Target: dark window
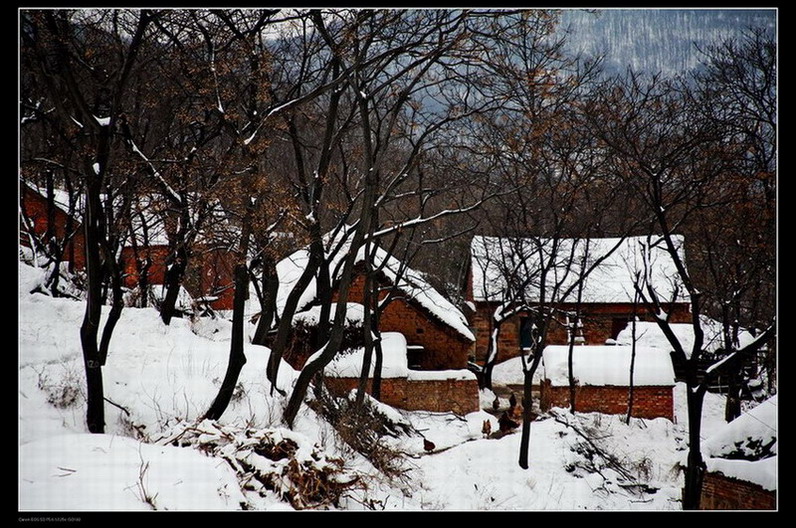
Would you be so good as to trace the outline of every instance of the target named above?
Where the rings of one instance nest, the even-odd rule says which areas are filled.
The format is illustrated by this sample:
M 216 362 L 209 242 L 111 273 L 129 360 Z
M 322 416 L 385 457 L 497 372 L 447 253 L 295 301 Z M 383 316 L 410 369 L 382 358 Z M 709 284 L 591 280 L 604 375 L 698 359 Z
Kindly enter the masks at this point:
M 533 334 L 534 330 L 533 326 L 533 322 L 531 318 L 526 316 L 520 318 L 520 344 L 521 348 L 531 348 L 533 341 Z
M 419 345 L 407 345 L 407 354 L 408 366 L 410 369 L 419 370 L 421 369 L 422 357 L 424 353 L 424 347 Z

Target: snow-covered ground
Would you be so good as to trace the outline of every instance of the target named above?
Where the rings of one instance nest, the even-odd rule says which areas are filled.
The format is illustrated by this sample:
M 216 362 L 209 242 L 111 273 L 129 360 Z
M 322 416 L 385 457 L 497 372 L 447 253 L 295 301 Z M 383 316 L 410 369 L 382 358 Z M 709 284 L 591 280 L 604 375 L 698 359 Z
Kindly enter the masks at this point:
M 664 420 L 632 420 L 628 427 L 617 417 L 595 414 L 571 414 L 561 409 L 532 423 L 530 469 L 522 470 L 518 464 L 520 433 L 488 438 L 481 431 L 486 420 L 497 430 L 495 417 L 483 411 L 463 417 L 442 413 L 384 411 L 412 428 L 413 433 L 387 439 L 391 447 L 402 453 L 403 478 L 386 479 L 335 436 L 334 430 L 309 407 L 303 407 L 291 432 L 280 421 L 285 399 L 264 380 L 268 349 L 247 344 L 247 359 L 232 404 L 218 424 L 198 421 L 213 400 L 225 371 L 229 345 L 230 322 L 222 319 L 176 320 L 166 327 L 154 309 L 125 309 L 115 331 L 107 364 L 103 369 L 106 404 L 106 435 L 89 435 L 84 424 L 84 381 L 79 335 L 84 303 L 29 293 L 43 278 L 43 271 L 19 263 L 18 475 L 20 511 L 72 511 L 293 509 L 277 491 L 286 484 L 240 488 L 241 461 L 251 462 L 248 472 L 285 466 L 282 460 L 253 458 L 263 437 L 288 438 L 304 458 L 302 464 L 343 459 L 346 475 L 356 475 L 356 483 L 330 509 L 432 510 L 678 510 L 685 449 L 685 399 L 681 385 L 676 387 L 677 424 Z M 706 439 L 723 425 L 723 398 L 709 393 L 705 407 L 703 435 Z M 288 391 L 298 373 L 285 364 L 281 366 L 278 387 Z M 498 383 L 514 375 L 506 365 L 497 365 L 495 379 Z M 182 443 L 188 430 L 197 441 Z M 430 453 L 424 447 L 424 439 L 435 444 Z

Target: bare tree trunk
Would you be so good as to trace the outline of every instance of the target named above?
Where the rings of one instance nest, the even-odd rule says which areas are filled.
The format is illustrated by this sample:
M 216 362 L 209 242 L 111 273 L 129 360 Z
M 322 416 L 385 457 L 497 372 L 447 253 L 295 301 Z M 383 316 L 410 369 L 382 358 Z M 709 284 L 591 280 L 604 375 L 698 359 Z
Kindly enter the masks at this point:
M 568 372 L 569 394 L 569 400 L 571 412 L 574 414 L 576 411 L 576 384 L 574 374 L 574 368 L 573 361 L 575 337 L 578 318 L 578 316 L 576 312 L 574 325 L 570 325 L 570 333 L 568 347 Z
M 374 341 L 374 348 L 375 356 L 374 371 L 372 385 L 372 397 L 377 400 L 381 401 L 381 390 L 383 359 L 383 355 L 381 335 L 380 331 L 377 328 L 374 332 L 377 338 Z
M 482 376 L 482 388 L 492 389 L 492 375 L 495 363 L 498 356 L 498 341 L 502 324 L 502 322 L 495 322 L 494 317 L 490 317 L 489 327 L 490 327 L 488 346 Z
M 101 365 L 105 365 L 109 349 L 111 337 L 116 325 L 120 319 L 124 304 L 122 285 L 121 272 L 118 264 L 114 259 L 112 255 L 109 255 L 106 264 L 112 284 L 113 299 L 111 309 L 109 313 L 103 329 L 98 352 Z
M 101 209 L 99 195 L 99 182 L 97 178 L 89 177 L 86 187 L 86 208 L 84 216 L 86 273 L 87 277 L 86 307 L 80 332 L 86 376 L 87 406 L 87 425 L 90 433 L 104 433 L 104 399 L 101 363 L 97 346 L 97 340 L 101 315 L 101 291 L 102 281 L 98 219 L 97 216 Z
M 627 414 L 625 422 L 629 424 L 633 412 L 634 396 L 634 372 L 636 355 L 637 337 L 637 315 L 638 293 L 635 293 L 633 306 L 631 326 L 631 359 L 629 377 L 628 408 Z
M 254 344 L 265 346 L 267 341 L 267 335 L 270 330 L 275 317 L 276 307 L 276 300 L 279 284 L 279 280 L 274 259 L 270 256 L 264 256 L 262 260 L 262 287 L 261 312 L 252 342 Z
M 529 463 L 530 439 L 532 415 L 532 382 L 534 374 L 538 365 L 538 360 L 535 358 L 530 368 L 524 372 L 523 393 L 522 401 L 523 407 L 523 420 L 521 432 L 520 450 L 519 457 L 519 464 L 522 469 L 529 469 Z
M 243 325 L 245 301 L 248 288 L 248 272 L 245 263 L 239 263 L 235 268 L 234 274 L 235 278 L 235 290 L 233 304 L 233 321 L 229 359 L 226 373 L 216 397 L 203 418 L 215 420 L 220 418 L 228 407 L 237 384 L 240 373 L 247 361 L 244 350 L 244 338 Z
M 374 305 L 378 303 L 378 299 L 374 304 L 373 297 L 373 276 L 371 262 L 371 246 L 369 240 L 365 245 L 365 259 L 363 303 L 364 307 L 363 334 L 364 332 L 364 349 L 363 360 L 356 397 L 356 406 L 362 406 L 367 388 L 368 379 L 370 376 L 370 370 L 373 357 L 374 345 L 373 331 L 374 323 L 373 319 Z
M 165 279 L 166 294 L 160 306 L 160 314 L 164 324 L 169 325 L 176 312 L 176 303 L 178 299 L 179 293 L 188 263 L 189 256 L 187 248 L 187 243 L 185 231 L 190 220 L 187 209 L 184 208 L 181 214 L 180 228 L 178 231 L 176 245 L 172 261 L 167 269 Z
M 314 345 L 317 350 L 328 340 L 331 315 L 331 307 L 333 295 L 328 258 L 323 258 L 320 262 L 317 275 L 316 285 L 317 297 L 321 302 L 320 316 Z
M 148 306 L 149 292 L 149 279 L 148 281 L 149 270 L 152 264 L 152 260 L 147 256 L 142 260 L 136 259 L 136 265 L 139 275 L 138 286 L 141 297 L 140 307 L 144 308 Z
M 320 241 L 320 255 L 316 244 L 311 244 L 308 263 L 289 295 L 283 308 L 275 340 L 272 344 L 266 374 L 267 378 L 271 383 L 271 395 L 276 389 L 279 366 L 282 359 L 285 347 L 292 332 L 292 319 L 301 296 L 312 280 L 323 258 L 323 245 L 320 234 L 320 228 L 317 223 L 312 226 L 314 240 Z
M 701 454 L 701 430 L 702 410 L 706 386 L 689 383 L 687 385 L 688 415 L 689 421 L 689 447 L 683 495 L 683 510 L 695 510 L 699 509 L 702 486 L 706 466 Z

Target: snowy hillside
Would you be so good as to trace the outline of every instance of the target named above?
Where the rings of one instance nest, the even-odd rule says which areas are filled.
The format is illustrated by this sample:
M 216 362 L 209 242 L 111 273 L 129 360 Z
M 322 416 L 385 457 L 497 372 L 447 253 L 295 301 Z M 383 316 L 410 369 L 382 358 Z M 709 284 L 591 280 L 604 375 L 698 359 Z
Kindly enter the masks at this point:
M 530 470 L 518 468 L 519 432 L 486 438 L 481 429 L 487 420 L 497 432 L 497 419 L 484 411 L 461 417 L 444 413 L 383 411 L 402 431 L 382 439 L 401 471 L 389 480 L 346 444 L 328 423 L 308 407 L 303 408 L 292 432 L 279 422 L 285 400 L 264 381 L 268 349 L 247 344 L 247 359 L 231 406 L 220 422 L 198 421 L 215 396 L 226 367 L 230 322 L 222 320 L 175 320 L 167 328 L 153 309 L 125 309 L 115 333 L 104 374 L 106 435 L 89 435 L 84 424 L 84 383 L 78 331 L 84 308 L 83 302 L 29 293 L 43 277 L 43 272 L 20 263 L 18 388 L 19 422 L 19 511 L 236 510 L 281 510 L 308 507 L 324 509 L 462 510 L 680 510 L 681 464 L 685 455 L 684 398 L 678 391 L 678 424 L 662 419 L 633 421 L 626 427 L 619 417 L 594 414 L 573 415 L 559 408 L 532 423 Z M 315 504 L 297 492 L 299 477 L 340 489 L 336 500 Z M 723 398 L 707 395 L 705 437 L 722 425 Z M 297 373 L 285 364 L 280 369 L 279 388 L 288 391 Z M 424 439 L 434 443 L 430 452 L 424 449 Z

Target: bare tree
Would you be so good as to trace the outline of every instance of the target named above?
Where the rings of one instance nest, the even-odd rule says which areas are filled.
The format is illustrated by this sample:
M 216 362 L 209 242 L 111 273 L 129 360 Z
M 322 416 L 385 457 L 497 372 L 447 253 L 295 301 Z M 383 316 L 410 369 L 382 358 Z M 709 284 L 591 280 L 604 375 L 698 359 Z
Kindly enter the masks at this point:
M 117 262 L 119 237 L 118 224 L 113 220 L 115 212 L 113 171 L 114 135 L 122 111 L 125 96 L 151 21 L 157 15 L 150 11 L 30 11 L 22 14 L 23 53 L 30 54 L 30 62 L 59 118 L 60 128 L 72 138 L 80 173 L 84 181 L 83 226 L 85 238 L 85 260 L 87 280 L 86 310 L 81 330 L 81 338 L 87 382 L 87 421 L 89 432 L 98 433 L 104 432 L 104 407 L 101 369 L 105 362 L 113 329 L 122 309 L 121 290 L 121 273 Z M 109 276 L 113 290 L 113 306 L 100 339 L 99 331 L 104 282 Z
M 446 96 L 447 92 L 441 88 L 457 75 L 449 73 L 451 56 L 461 50 L 460 42 L 468 19 L 466 12 L 436 11 L 421 12 L 403 11 L 363 11 L 352 15 L 353 24 L 347 32 L 335 32 L 320 20 L 316 20 L 316 26 L 343 68 L 356 63 L 349 85 L 351 106 L 361 131 L 355 135 L 361 159 L 357 163 L 362 185 L 349 195 L 355 198 L 356 215 L 349 248 L 336 282 L 338 304 L 347 302 L 357 254 L 367 240 L 429 221 L 430 217 L 422 216 L 379 230 L 375 212 L 392 196 L 399 192 L 413 173 L 418 155 L 441 129 L 460 118 L 465 112 L 454 112 L 448 100 L 436 99 L 442 110 L 430 111 L 418 99 L 422 94 L 432 101 L 435 95 Z M 335 320 L 319 358 L 305 366 L 297 382 L 285 412 L 285 422 L 292 423 L 309 382 L 337 353 L 342 335 L 342 320 L 345 316 L 344 309 L 335 312 Z M 398 168 L 387 170 L 385 161 L 396 143 L 406 145 L 404 158 Z M 346 47 L 340 37 L 351 39 Z M 416 127 L 414 133 L 407 125 Z M 321 314 L 321 322 L 328 320 Z M 453 213 L 441 211 L 441 215 Z
M 728 200 L 722 193 L 716 192 L 737 169 L 733 152 L 737 145 L 724 141 L 723 128 L 714 121 L 702 118 L 675 84 L 664 82 L 657 78 L 645 79 L 631 73 L 627 78 L 612 83 L 603 100 L 597 103 L 608 105 L 613 112 L 604 114 L 610 117 L 592 125 L 592 130 L 613 154 L 616 170 L 642 199 L 655 219 L 656 228 L 661 234 L 661 243 L 675 264 L 678 279 L 690 298 L 694 342 L 691 351 L 686 351 L 671 328 L 670 320 L 664 309 L 666 301 L 655 289 L 651 280 L 636 288 L 644 304 L 669 341 L 677 360 L 685 366 L 689 421 L 689 448 L 683 503 L 685 510 L 698 508 L 705 465 L 700 450 L 702 407 L 709 378 L 732 364 L 728 359 L 704 369 L 704 332 L 702 319 L 705 294 L 699 283 L 700 279 L 687 268 L 678 234 L 691 222 L 701 221 L 704 213 L 726 207 Z M 768 327 L 749 345 L 729 351 L 728 358 L 748 355 L 760 347 L 775 333 L 775 327 L 772 320 Z M 651 270 L 647 264 L 645 274 Z

